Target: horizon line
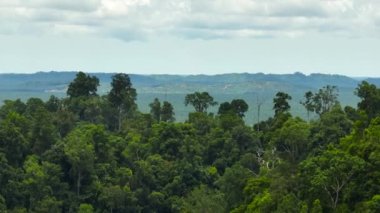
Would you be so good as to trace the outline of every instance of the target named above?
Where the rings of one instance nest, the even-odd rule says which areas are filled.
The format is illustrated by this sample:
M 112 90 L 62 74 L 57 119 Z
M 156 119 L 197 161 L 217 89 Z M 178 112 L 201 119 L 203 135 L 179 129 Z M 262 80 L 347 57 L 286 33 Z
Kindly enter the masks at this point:
M 218 76 L 222 75 L 245 74 L 249 74 L 253 75 L 257 74 L 270 75 L 295 75 L 299 74 L 305 76 L 319 75 L 342 76 L 353 78 L 380 78 L 380 76 L 355 76 L 336 73 L 328 73 L 318 72 L 304 73 L 300 71 L 297 71 L 285 73 L 261 72 L 263 71 L 257 72 L 249 72 L 245 71 L 239 72 L 232 72 L 214 73 L 210 74 L 198 73 L 186 73 L 182 74 L 166 73 L 149 73 L 127 72 L 122 72 L 100 71 L 93 71 L 71 70 L 50 70 L 48 71 L 43 71 L 21 72 L 3 72 L 5 73 L 0 72 L 0 75 L 31 75 L 41 73 L 71 73 L 82 72 L 90 74 L 106 74 L 123 73 L 131 75 L 152 76 L 156 75 L 160 75 L 183 76 Z

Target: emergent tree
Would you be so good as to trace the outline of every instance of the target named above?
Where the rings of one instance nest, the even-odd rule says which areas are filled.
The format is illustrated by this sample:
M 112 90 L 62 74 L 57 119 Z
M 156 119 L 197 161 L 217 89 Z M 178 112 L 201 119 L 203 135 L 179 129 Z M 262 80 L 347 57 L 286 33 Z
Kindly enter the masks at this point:
M 112 78 L 111 87 L 112 87 L 110 92 L 108 95 L 108 99 L 113 106 L 117 108 L 118 112 L 118 129 L 120 130 L 121 128 L 122 120 L 124 116 L 128 113 L 129 113 L 134 110 L 136 106 L 135 102 L 137 94 L 135 89 L 132 86 L 132 84 L 128 75 L 123 73 L 118 73 L 120 74 L 115 74 Z
M 188 94 L 186 95 L 185 100 L 185 104 L 186 106 L 190 104 L 195 108 L 196 112 L 207 112 L 208 107 L 211 106 L 215 106 L 217 103 L 212 96 L 210 96 L 208 92 L 204 92 L 200 93 L 201 92 L 194 92 L 196 93 Z
M 95 93 L 97 92 L 97 88 L 99 85 L 99 79 L 95 76 L 86 75 L 84 72 L 78 72 L 75 79 L 70 83 L 67 91 L 67 95 L 71 98 L 79 97 L 83 96 L 86 97 L 94 95 L 98 95 Z

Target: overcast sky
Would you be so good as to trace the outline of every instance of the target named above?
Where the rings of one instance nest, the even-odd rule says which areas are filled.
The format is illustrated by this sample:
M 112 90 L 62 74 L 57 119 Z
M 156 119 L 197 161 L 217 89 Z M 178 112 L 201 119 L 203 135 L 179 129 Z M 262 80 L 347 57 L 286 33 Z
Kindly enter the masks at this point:
M 147 74 L 159 73 L 182 74 L 210 74 L 239 72 L 290 73 L 294 72 L 343 74 L 351 76 L 380 76 L 380 0 L 374 0 L 79 0 L 0 0 L 0 72 L 29 72 L 59 70 L 81 70 L 87 72 L 121 72 Z

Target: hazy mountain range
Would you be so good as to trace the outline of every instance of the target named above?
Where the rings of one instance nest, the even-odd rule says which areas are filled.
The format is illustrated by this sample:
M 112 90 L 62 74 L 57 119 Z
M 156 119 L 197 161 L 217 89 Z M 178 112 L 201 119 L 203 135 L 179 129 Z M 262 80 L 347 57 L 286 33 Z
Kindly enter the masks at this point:
M 250 107 L 246 120 L 250 123 L 255 122 L 256 106 L 258 102 L 263 102 L 262 110 L 262 119 L 272 115 L 272 99 L 277 91 L 283 91 L 289 93 L 293 98 L 291 103 L 294 115 L 304 116 L 306 112 L 299 103 L 306 91 L 316 91 L 326 85 L 334 85 L 338 87 L 339 91 L 339 97 L 342 105 L 347 105 L 356 106 L 358 99 L 354 94 L 354 90 L 361 81 L 365 80 L 380 87 L 380 78 L 352 78 L 347 76 L 337 75 L 315 74 L 307 75 L 297 72 L 293 74 L 268 74 L 258 73 L 254 74 L 248 73 L 231 74 L 209 75 L 144 75 L 130 74 L 131 80 L 138 93 L 138 101 L 139 109 L 144 112 L 149 112 L 148 104 L 156 97 L 162 100 L 167 100 L 173 103 L 177 119 L 182 121 L 186 119 L 187 113 L 192 110 L 191 107 L 185 107 L 183 103 L 185 95 L 197 91 L 208 91 L 218 102 L 229 101 L 235 98 L 243 98 L 249 103 Z M 25 100 L 30 97 L 39 97 L 46 100 L 51 94 L 60 97 L 65 97 L 68 84 L 75 78 L 76 72 L 40 72 L 32 74 L 0 74 L 0 101 L 7 99 L 15 99 L 19 98 Z M 105 94 L 109 91 L 110 87 L 111 78 L 114 73 L 88 73 L 98 77 L 102 85 L 98 89 L 99 94 Z M 216 112 L 216 107 L 210 110 Z

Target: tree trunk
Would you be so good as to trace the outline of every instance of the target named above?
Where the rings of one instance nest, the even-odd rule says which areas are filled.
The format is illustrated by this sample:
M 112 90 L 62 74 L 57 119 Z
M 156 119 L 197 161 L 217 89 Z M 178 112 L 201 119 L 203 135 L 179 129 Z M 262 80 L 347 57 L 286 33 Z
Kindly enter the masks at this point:
M 258 104 L 258 108 L 257 123 L 257 130 L 259 133 L 260 129 L 260 112 L 261 104 Z
M 118 119 L 118 131 L 120 132 L 121 131 L 122 119 L 122 110 L 120 106 L 118 110 L 119 111 L 118 114 L 119 112 Z
M 81 180 L 81 172 L 79 169 L 78 173 L 77 184 L 77 193 L 78 199 L 80 194 Z
M 339 198 L 339 194 L 340 190 L 337 190 L 336 193 L 334 204 L 334 209 L 336 209 Z

